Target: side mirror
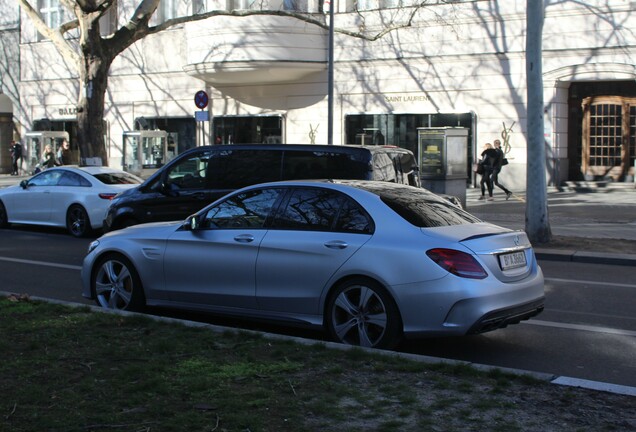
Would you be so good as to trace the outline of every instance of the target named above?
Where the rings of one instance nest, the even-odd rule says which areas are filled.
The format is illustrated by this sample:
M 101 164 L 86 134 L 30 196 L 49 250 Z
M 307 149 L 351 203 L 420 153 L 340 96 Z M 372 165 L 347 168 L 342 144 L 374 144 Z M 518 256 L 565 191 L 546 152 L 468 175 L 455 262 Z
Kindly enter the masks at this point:
M 198 215 L 195 214 L 190 216 L 184 221 L 183 227 L 185 230 L 194 231 L 198 230 L 200 227 L 200 220 Z
M 170 182 L 162 181 L 161 184 L 160 190 L 162 194 L 167 195 L 165 196 L 175 197 L 179 196 L 179 194 L 178 187 L 174 184 Z
M 27 189 L 28 185 L 28 181 L 26 180 L 22 180 L 19 185 L 23 189 Z

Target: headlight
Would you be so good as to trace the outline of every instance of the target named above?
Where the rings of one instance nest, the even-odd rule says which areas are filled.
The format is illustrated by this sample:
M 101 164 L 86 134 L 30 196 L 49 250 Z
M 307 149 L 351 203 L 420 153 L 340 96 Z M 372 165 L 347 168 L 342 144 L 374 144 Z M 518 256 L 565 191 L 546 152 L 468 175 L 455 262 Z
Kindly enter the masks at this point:
M 91 242 L 88 247 L 88 254 L 89 254 L 94 250 L 96 249 L 99 244 L 99 240 L 94 240 L 96 241 Z

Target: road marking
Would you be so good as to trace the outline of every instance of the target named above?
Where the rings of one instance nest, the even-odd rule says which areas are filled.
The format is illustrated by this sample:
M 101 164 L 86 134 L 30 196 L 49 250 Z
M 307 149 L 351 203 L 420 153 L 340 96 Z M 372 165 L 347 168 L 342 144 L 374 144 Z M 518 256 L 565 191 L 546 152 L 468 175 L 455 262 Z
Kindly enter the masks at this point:
M 562 323 L 545 321 L 533 319 L 527 321 L 523 321 L 520 323 L 526 324 L 567 329 L 585 331 L 618 335 L 625 336 L 629 336 L 636 337 L 636 331 L 616 329 L 605 327 L 575 324 Z
M 617 283 L 598 281 L 578 280 L 557 278 L 548 278 L 543 279 L 548 282 L 577 283 L 584 284 L 605 286 L 620 287 L 632 288 L 636 288 L 636 284 L 629 284 Z
M 83 266 L 78 266 L 70 265 L 55 263 L 39 261 L 19 259 L 15 258 L 7 257 L 0 257 L 0 261 L 12 262 L 24 264 L 28 264 L 45 266 L 59 268 L 75 270 L 81 270 Z

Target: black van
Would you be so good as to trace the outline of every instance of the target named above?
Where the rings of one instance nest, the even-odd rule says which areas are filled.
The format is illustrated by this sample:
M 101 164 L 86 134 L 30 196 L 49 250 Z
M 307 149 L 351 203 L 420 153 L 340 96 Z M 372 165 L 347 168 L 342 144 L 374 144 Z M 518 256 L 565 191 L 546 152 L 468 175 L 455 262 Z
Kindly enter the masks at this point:
M 272 181 L 302 179 L 368 179 L 420 186 L 419 170 L 413 153 L 408 150 L 393 146 L 313 145 L 273 144 L 256 144 L 252 145 L 220 145 L 196 147 L 181 154 L 160 169 L 139 186 L 121 193 L 114 198 L 107 213 L 103 226 L 106 232 L 141 223 L 184 219 L 225 194 L 248 185 Z

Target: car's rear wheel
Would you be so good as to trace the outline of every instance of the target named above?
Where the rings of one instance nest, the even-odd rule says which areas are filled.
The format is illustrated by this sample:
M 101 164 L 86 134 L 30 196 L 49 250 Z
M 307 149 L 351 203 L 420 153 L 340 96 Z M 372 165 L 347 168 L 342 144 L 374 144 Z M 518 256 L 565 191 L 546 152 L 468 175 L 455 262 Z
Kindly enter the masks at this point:
M 119 254 L 109 254 L 99 259 L 92 274 L 91 286 L 94 293 L 97 304 L 102 307 L 110 309 L 137 311 L 143 309 L 145 302 L 145 297 L 139 275 L 131 262 L 125 257 Z
M 6 228 L 9 226 L 8 217 L 5 206 L 4 206 L 2 202 L 0 202 L 0 228 Z
M 401 338 L 401 320 L 399 311 L 393 299 L 381 285 L 374 281 L 363 278 L 357 278 L 345 282 L 334 289 L 328 301 L 326 313 L 326 327 L 334 341 L 346 344 L 377 348 L 388 349 L 395 347 Z
M 89 217 L 87 212 L 81 205 L 73 205 L 68 209 L 66 217 L 66 226 L 71 235 L 78 237 L 86 237 L 92 231 Z

